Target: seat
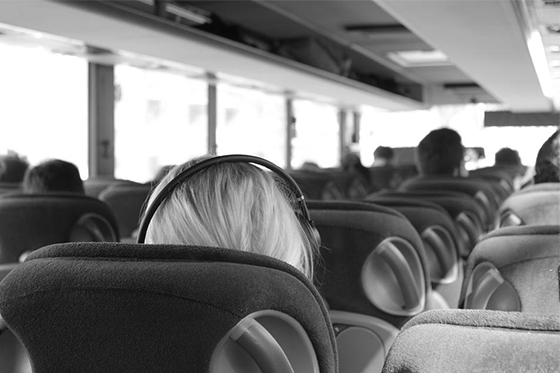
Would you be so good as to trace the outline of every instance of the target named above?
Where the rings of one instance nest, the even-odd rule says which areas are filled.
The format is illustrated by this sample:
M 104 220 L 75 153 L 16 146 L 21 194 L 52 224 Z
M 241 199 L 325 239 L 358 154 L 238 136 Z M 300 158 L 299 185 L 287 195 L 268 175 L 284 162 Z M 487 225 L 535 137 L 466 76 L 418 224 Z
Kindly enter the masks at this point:
M 479 242 L 469 257 L 466 267 L 461 299 L 464 299 L 464 308 L 471 309 L 485 309 L 507 311 L 534 312 L 560 315 L 560 297 L 558 272 L 560 265 L 560 226 L 533 226 L 511 227 L 495 230 Z
M 331 319 L 335 329 L 339 351 L 340 371 L 345 373 L 370 372 L 380 372 L 387 352 L 400 327 L 410 318 L 425 309 L 430 297 L 429 280 L 426 258 L 420 237 L 407 219 L 395 210 L 367 203 L 332 201 L 309 201 L 307 205 L 312 219 L 320 233 L 322 242 L 321 255 L 316 267 L 315 284 L 329 305 Z
M 484 214 L 481 207 L 472 200 L 472 198 L 461 193 L 446 191 L 401 191 L 397 192 L 383 192 L 370 195 L 367 199 L 372 200 L 380 197 L 385 198 L 396 198 L 402 200 L 411 200 L 423 202 L 431 202 L 440 206 L 446 210 L 452 218 L 457 229 L 458 237 L 458 247 L 461 258 L 466 259 L 483 233 L 483 224 Z
M 424 201 L 386 197 L 379 196 L 368 201 L 375 204 L 388 207 L 396 210 L 405 216 L 412 224 L 422 238 L 427 258 L 432 288 L 442 295 L 450 307 L 457 308 L 459 300 L 460 291 L 463 279 L 463 262 L 460 255 L 458 233 L 452 218 L 442 207 L 434 203 Z
M 473 372 L 518 373 L 534 372 L 545 373 L 558 373 L 560 364 L 560 317 L 551 315 L 477 310 L 432 310 L 417 316 L 404 326 L 392 346 L 382 373 L 469 373 Z
M 86 195 L 93 197 L 98 197 L 101 193 L 104 190 L 110 186 L 115 185 L 122 185 L 120 184 L 129 185 L 142 185 L 140 184 L 129 180 L 117 179 L 110 177 L 96 177 L 84 180 L 84 188 Z
M 68 194 L 52 193 L 50 194 L 13 194 L 0 197 L 0 263 L 15 263 L 21 261 L 26 254 L 45 245 L 54 243 L 84 241 L 119 241 L 117 222 L 112 212 L 107 205 L 95 198 L 76 194 Z
M 151 185 L 139 185 L 117 184 L 107 188 L 99 194 L 99 199 L 104 202 L 110 207 L 114 214 L 118 223 L 120 235 L 124 238 L 131 237 L 138 226 L 142 210 L 151 190 Z
M 447 176 L 421 176 L 409 179 L 400 186 L 399 190 L 414 191 L 422 190 L 425 191 L 438 191 L 443 190 L 454 191 L 466 194 L 470 196 L 483 208 L 484 214 L 484 227 L 486 232 L 493 229 L 494 219 L 497 213 L 501 201 L 499 197 L 489 184 L 477 179 L 460 178 Z
M 21 182 L 0 182 L 0 194 L 4 194 L 21 192 L 22 186 Z
M 304 194 L 308 199 L 319 200 L 340 200 L 345 199 L 344 191 L 339 184 L 335 183 L 326 171 L 310 171 L 292 170 L 288 172 L 292 178 L 296 181 L 301 188 Z
M 130 372 L 291 373 L 338 373 L 334 334 L 324 302 L 312 283 L 300 272 L 286 263 L 266 256 L 229 249 L 174 245 L 153 245 L 114 243 L 68 243 L 48 246 L 35 251 L 0 283 L 0 314 L 5 325 L 19 337 L 27 349 L 35 371 L 43 373 L 76 372 Z
M 499 211 L 496 227 L 500 227 L 524 225 L 560 225 L 560 183 L 542 183 L 528 186 L 513 194 L 507 199 L 502 204 Z

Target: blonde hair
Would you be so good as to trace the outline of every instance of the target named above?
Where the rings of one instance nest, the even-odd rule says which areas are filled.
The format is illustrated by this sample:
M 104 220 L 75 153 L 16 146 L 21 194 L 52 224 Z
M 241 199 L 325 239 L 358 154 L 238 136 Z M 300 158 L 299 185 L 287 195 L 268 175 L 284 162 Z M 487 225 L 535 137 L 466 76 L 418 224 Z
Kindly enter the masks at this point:
M 266 255 L 285 261 L 303 272 L 308 278 L 312 278 L 312 262 L 313 252 L 318 249 L 306 229 L 299 221 L 294 211 L 295 195 L 281 182 L 276 180 L 268 173 L 247 162 L 216 164 L 202 171 L 178 186 L 156 211 L 146 232 L 146 243 L 183 244 L 229 248 Z M 195 164 L 212 157 L 204 156 L 172 168 L 156 187 L 148 201 L 149 206 L 157 194 L 179 173 Z

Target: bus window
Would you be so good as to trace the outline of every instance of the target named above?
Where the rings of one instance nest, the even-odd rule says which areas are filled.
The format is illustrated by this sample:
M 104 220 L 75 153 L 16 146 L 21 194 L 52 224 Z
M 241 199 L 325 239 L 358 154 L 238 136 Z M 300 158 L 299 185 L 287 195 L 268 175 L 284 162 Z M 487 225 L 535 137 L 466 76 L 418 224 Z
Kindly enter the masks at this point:
M 124 65 L 115 66 L 116 103 L 115 108 L 115 177 L 122 179 L 127 179 L 139 182 L 151 181 L 162 166 L 182 163 L 191 158 L 207 154 L 207 82 L 187 78 L 182 76 L 158 71 L 140 69 Z
M 217 88 L 218 113 L 217 134 L 217 153 L 221 155 L 239 153 L 255 155 L 265 158 L 284 168 L 286 161 L 286 106 L 284 97 L 280 95 L 268 94 L 258 90 L 242 88 L 226 84 L 219 84 Z
M 338 111 L 336 107 L 321 103 L 302 100 L 294 100 L 293 103 L 295 123 L 294 126 L 295 129 L 292 141 L 292 168 L 297 169 L 307 162 L 315 163 L 322 168 L 336 167 L 340 164 L 339 133 Z
M 73 163 L 79 168 L 82 179 L 88 178 L 88 107 L 88 96 L 87 60 L 53 53 L 41 48 L 29 48 L 0 44 L 0 100 L 2 108 L 0 112 L 0 154 L 6 154 L 10 149 L 26 158 L 33 165 L 50 158 L 62 159 Z

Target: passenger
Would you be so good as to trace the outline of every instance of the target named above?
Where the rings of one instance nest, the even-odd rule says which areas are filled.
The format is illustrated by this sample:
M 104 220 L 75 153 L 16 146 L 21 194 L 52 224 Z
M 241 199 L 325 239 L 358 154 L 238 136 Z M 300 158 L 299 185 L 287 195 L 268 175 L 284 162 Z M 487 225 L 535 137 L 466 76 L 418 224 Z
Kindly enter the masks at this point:
M 428 176 L 435 175 L 444 175 L 460 177 L 467 177 L 468 173 L 465 167 L 464 156 L 464 148 L 461 137 L 456 131 L 446 128 L 441 128 L 430 132 L 419 144 L 416 150 L 416 155 L 417 167 L 420 174 Z
M 318 248 L 318 243 L 314 241 L 308 228 L 301 224 L 294 211 L 296 200 L 296 195 L 274 176 L 248 163 L 240 162 L 216 164 L 202 171 L 178 186 L 156 211 L 147 230 L 145 242 L 155 244 L 179 244 L 209 246 L 228 248 L 267 255 L 284 261 L 297 268 L 307 276 L 312 279 L 312 255 Z M 173 178 L 186 169 L 210 157 L 204 156 L 174 167 L 155 188 L 148 202 L 148 207 L 160 192 Z
M 394 153 L 392 148 L 383 146 L 378 146 L 373 153 L 374 157 L 374 161 L 371 167 L 382 167 L 393 166 Z
M 341 167 L 343 171 L 352 173 L 356 175 L 362 179 L 367 186 L 369 191 L 371 188 L 371 181 L 369 169 L 364 166 L 363 165 L 358 155 L 354 153 L 347 153 L 343 158 L 341 163 Z
M 26 159 L 21 157 L 15 153 L 13 153 L 0 157 L 0 182 L 15 183 L 19 183 L 23 181 L 26 172 L 29 167 L 29 164 Z
M 84 186 L 78 168 L 72 163 L 56 159 L 52 159 L 44 162 L 28 170 L 23 181 L 23 190 L 25 193 L 36 194 L 54 192 L 66 192 L 84 194 Z
M 396 189 L 402 180 L 402 179 L 397 173 L 393 164 L 394 158 L 394 152 L 392 148 L 383 146 L 378 146 L 373 153 L 374 157 L 374 161 L 370 170 L 371 178 L 376 190 L 387 189 Z
M 495 155 L 495 166 L 506 166 L 504 167 L 513 166 L 521 166 L 521 160 L 519 155 L 517 151 L 507 147 L 499 150 Z
M 545 142 L 540 149 L 537 156 L 535 167 L 535 174 L 533 180 L 534 184 L 550 182 L 560 182 L 560 130 L 558 130 L 548 139 Z

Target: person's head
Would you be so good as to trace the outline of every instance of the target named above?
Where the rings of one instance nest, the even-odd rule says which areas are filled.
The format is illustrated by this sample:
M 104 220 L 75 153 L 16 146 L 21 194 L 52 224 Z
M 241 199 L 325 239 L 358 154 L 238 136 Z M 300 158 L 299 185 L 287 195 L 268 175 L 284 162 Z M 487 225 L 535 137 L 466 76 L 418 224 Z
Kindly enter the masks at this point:
M 297 196 L 294 191 L 290 190 L 280 178 L 251 164 L 243 162 L 228 163 L 224 162 L 210 166 L 182 183 L 164 200 L 155 213 L 147 229 L 145 243 L 201 245 L 236 249 L 270 256 L 284 261 L 297 268 L 311 278 L 313 253 L 318 248 L 305 224 L 302 225 L 294 210 Z M 188 168 L 210 157 L 204 156 L 174 167 L 155 188 L 148 202 L 149 207 L 164 187 L 177 175 Z
M 533 179 L 534 183 L 556 182 L 560 182 L 560 130 L 558 130 L 548 139 L 545 142 L 540 149 L 537 156 L 535 167 L 535 175 Z
M 394 157 L 394 153 L 392 148 L 383 146 L 378 146 L 375 150 L 373 154 L 374 156 L 374 165 L 387 165 L 391 163 Z
M 507 147 L 499 150 L 495 155 L 495 165 L 500 166 L 521 166 L 521 160 L 519 155 L 517 151 Z
M 357 154 L 353 153 L 348 153 L 343 156 L 343 157 L 341 161 L 341 165 L 343 169 L 347 170 L 351 170 L 356 168 L 362 166 L 362 164 L 360 158 Z
M 175 165 L 165 165 L 160 168 L 154 177 L 153 182 L 154 183 L 159 183 L 165 176 L 174 166 Z
M 446 128 L 442 128 L 430 132 L 419 144 L 416 150 L 416 158 L 418 171 L 422 175 L 442 175 L 465 176 L 466 172 L 464 165 L 464 148 L 462 144 L 461 136 L 454 130 Z
M 29 166 L 29 164 L 25 159 L 15 155 L 0 156 L 0 182 L 22 182 L 24 178 L 26 172 Z
M 78 168 L 72 163 L 56 159 L 43 162 L 27 171 L 23 183 L 23 191 L 26 193 L 38 194 L 38 193 L 61 192 L 67 192 L 85 194 L 83 183 Z

